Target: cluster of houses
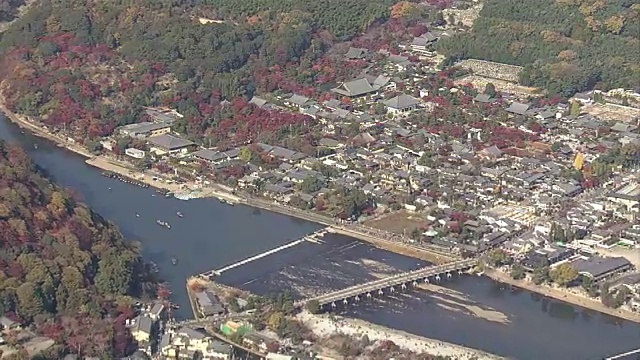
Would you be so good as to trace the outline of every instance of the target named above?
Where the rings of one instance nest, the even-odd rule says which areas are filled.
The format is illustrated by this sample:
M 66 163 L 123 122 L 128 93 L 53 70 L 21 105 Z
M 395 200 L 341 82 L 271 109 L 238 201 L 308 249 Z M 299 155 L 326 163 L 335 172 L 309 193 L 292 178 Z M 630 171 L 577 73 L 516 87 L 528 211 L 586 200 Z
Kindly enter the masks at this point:
M 168 310 L 164 302 L 158 301 L 152 303 L 143 305 L 136 317 L 132 319 L 127 319 L 125 325 L 129 328 L 133 338 L 137 341 L 139 350 L 144 353 L 152 355 L 155 351 L 155 345 L 159 336 L 165 331 L 165 327 L 168 319 Z
M 171 329 L 163 334 L 158 347 L 158 353 L 165 359 L 176 359 L 193 360 L 197 359 L 208 360 L 228 360 L 233 358 L 234 354 L 234 350 L 232 346 L 214 338 L 205 332 L 201 330 L 188 327 L 181 327 L 177 329 Z
M 0 316 L 0 358 L 14 356 L 19 356 L 19 348 L 25 349 L 30 356 L 35 357 L 41 352 L 46 350 L 55 344 L 54 340 L 48 337 L 42 336 L 38 336 L 29 330 L 23 327 L 21 323 L 13 320 L 6 316 Z
M 636 222 L 639 213 L 637 179 L 629 178 L 619 189 L 607 188 L 607 193 L 594 196 L 582 177 L 588 165 L 611 148 L 640 145 L 640 114 L 629 109 L 631 116 L 615 116 L 621 105 L 596 104 L 597 92 L 579 94 L 571 101 L 536 107 L 517 94 L 478 94 L 472 99 L 475 104 L 496 104 L 504 109 L 500 124 L 526 134 L 536 134 L 537 140 L 506 148 L 487 143 L 491 135 L 466 125 L 463 137 L 457 137 L 431 132 L 412 122 L 412 115 L 431 112 L 438 105 L 424 100 L 433 91 L 444 94 L 464 93 L 465 88 L 455 85 L 451 88 L 429 89 L 422 86 L 424 79 L 413 70 L 423 66 L 409 55 L 430 56 L 433 43 L 447 33 L 432 31 L 415 38 L 403 47 L 407 56 L 388 54 L 382 64 L 376 64 L 377 72 L 368 71 L 353 79 L 336 84 L 330 91 L 338 98 L 322 102 L 297 94 L 262 94 L 249 100 L 254 106 L 302 113 L 317 120 L 323 137 L 315 140 L 316 156 L 272 144 L 259 143 L 251 145 L 263 154 L 278 160 L 279 166 L 274 169 L 266 169 L 242 159 L 242 147 L 223 151 L 201 147 L 171 131 L 171 119 L 149 116 L 155 121 L 129 125 L 119 129 L 119 134 L 147 140 L 151 152 L 163 156 L 174 156 L 208 164 L 214 172 L 240 163 L 249 170 L 237 181 L 237 188 L 251 190 L 279 202 L 309 208 L 321 196 L 337 186 L 360 190 L 373 199 L 379 209 L 403 207 L 410 211 L 428 210 L 427 223 L 419 238 L 447 247 L 475 251 L 494 246 L 502 246 L 513 254 L 530 254 L 532 264 L 544 256 L 549 263 L 560 262 L 613 246 L 638 246 L 640 238 Z M 558 246 L 547 241 L 549 232 L 531 230 L 546 216 L 554 213 L 572 199 L 579 199 L 577 208 L 567 212 L 566 223 L 558 222 L 564 228 L 587 233 L 567 246 Z M 629 261 L 594 257 L 575 262 L 577 268 L 597 279 L 631 268 Z M 463 65 L 479 76 L 490 76 L 496 66 L 500 66 L 502 80 L 513 82 L 522 68 L 466 59 Z M 344 56 L 345 61 L 370 60 L 374 57 L 368 49 L 350 48 Z M 310 179 L 319 184 L 311 191 L 303 191 L 300 185 Z M 357 124 L 358 135 L 346 137 L 342 130 Z M 575 113 L 571 102 L 579 102 L 581 111 Z M 458 213 L 465 213 L 466 222 L 456 221 Z M 606 112 L 588 111 L 608 107 L 618 107 Z M 453 223 L 462 230 L 450 232 Z M 532 131 L 533 124 L 545 131 Z M 444 125 L 448 119 L 438 119 Z M 600 236 L 600 230 L 610 236 Z

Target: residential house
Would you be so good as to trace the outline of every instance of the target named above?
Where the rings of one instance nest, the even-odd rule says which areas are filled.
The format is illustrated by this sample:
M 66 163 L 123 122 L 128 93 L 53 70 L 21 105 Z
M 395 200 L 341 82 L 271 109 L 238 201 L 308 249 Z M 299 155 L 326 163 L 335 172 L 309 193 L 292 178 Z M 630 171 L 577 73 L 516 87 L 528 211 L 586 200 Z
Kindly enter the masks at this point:
M 394 66 L 396 70 L 401 71 L 403 71 L 407 69 L 411 64 L 408 57 L 403 56 L 399 55 L 390 55 L 387 60 L 390 64 Z
M 1 330 L 15 330 L 20 329 L 21 326 L 20 323 L 14 321 L 5 316 L 1 316 L 0 318 L 0 322 Z
M 517 102 L 513 102 L 506 110 L 508 112 L 514 114 L 521 115 L 525 115 L 526 113 L 529 109 L 529 105 Z
M 153 329 L 154 320 L 149 317 L 145 315 L 140 315 L 135 318 L 128 323 L 132 335 L 135 340 L 141 343 L 145 343 L 150 341 Z
M 196 144 L 188 140 L 183 139 L 169 134 L 163 134 L 165 135 L 153 136 L 147 139 L 149 143 L 151 151 L 159 155 L 170 154 L 186 154 L 189 150 L 194 148 Z
M 289 98 L 283 101 L 285 105 L 290 107 L 294 107 L 301 110 L 305 108 L 310 105 L 312 101 L 307 97 L 301 95 L 295 94 L 294 94 Z
M 278 146 L 272 146 L 266 145 L 269 149 L 268 151 L 264 151 L 269 155 L 273 157 L 278 158 L 283 161 L 286 161 L 291 163 L 296 162 L 305 158 L 307 158 L 305 154 L 301 153 Z M 261 145 L 263 144 L 258 144 Z
M 281 200 L 286 196 L 292 194 L 295 190 L 290 186 L 283 186 L 283 184 L 266 184 L 264 190 L 265 195 L 272 198 Z
M 225 161 L 232 160 L 229 156 L 223 152 L 219 152 L 208 149 L 201 149 L 192 153 L 191 152 L 191 157 L 198 160 L 208 162 L 208 163 L 219 164 Z
M 623 205 L 630 211 L 638 212 L 640 204 L 640 184 L 635 182 L 631 182 L 618 188 L 607 196 L 607 200 L 618 204 Z
M 578 194 L 582 191 L 582 187 L 581 186 L 568 183 L 560 183 L 558 184 L 554 184 L 552 187 L 553 191 L 560 194 L 561 195 L 569 197 L 572 197 Z
M 198 306 L 199 310 L 203 316 L 207 316 L 220 315 L 225 313 L 225 309 L 217 296 L 208 290 L 205 290 L 200 292 L 194 292 Z
M 413 97 L 405 94 L 400 95 L 395 97 L 387 100 L 383 102 L 387 109 L 387 113 L 394 115 L 403 114 L 418 108 L 421 102 L 420 100 Z
M 611 127 L 612 132 L 613 131 L 620 132 L 632 132 L 638 129 L 639 128 L 635 125 L 618 122 Z
M 318 146 L 330 149 L 337 149 L 345 146 L 345 145 L 338 141 L 334 139 L 328 138 L 323 138 L 318 141 Z
M 118 129 L 119 134 L 131 137 L 140 138 L 144 138 L 163 135 L 171 132 L 171 124 L 167 123 L 162 123 L 142 122 L 140 123 L 131 124 L 123 126 Z
M 345 58 L 349 60 L 357 60 L 362 59 L 367 55 L 368 51 L 367 49 L 363 48 L 358 48 L 350 47 L 348 51 L 345 55 Z
M 172 124 L 176 120 L 184 116 L 180 114 L 174 110 L 168 109 L 163 109 L 145 108 L 145 114 L 151 118 L 155 122 Z
M 475 102 L 486 103 L 492 103 L 496 100 L 493 98 L 488 94 L 480 93 L 474 99 Z
M 410 45 L 411 50 L 420 53 L 427 53 L 430 46 L 438 40 L 438 38 L 435 34 L 431 32 L 426 33 L 421 35 L 417 37 L 414 37 Z
M 479 152 L 479 156 L 489 159 L 497 159 L 501 157 L 503 153 L 500 149 L 494 145 L 489 147 L 485 148 Z
M 547 120 L 552 119 L 556 117 L 556 112 L 549 109 L 546 109 L 539 112 L 537 113 L 535 117 L 540 120 Z
M 172 333 L 166 332 L 162 336 L 158 345 L 158 352 L 164 356 L 173 358 L 177 357 L 177 351 L 176 347 L 172 343 Z
M 254 105 L 259 108 L 266 108 L 270 106 L 271 104 L 265 99 L 255 96 L 253 96 L 249 102 L 249 103 Z
M 175 331 L 175 335 L 172 339 L 173 345 L 177 347 L 180 353 L 188 352 L 205 352 L 212 340 L 210 336 L 201 331 L 188 327 L 181 327 Z
M 273 340 L 257 333 L 253 332 L 250 332 L 245 334 L 242 340 L 243 345 L 256 350 L 262 353 L 268 353 L 268 345 L 274 342 Z
M 233 348 L 231 345 L 221 341 L 215 340 L 211 340 L 206 349 L 202 352 L 203 360 L 228 360 L 232 359 L 233 353 Z
M 163 302 L 159 301 L 155 301 L 147 313 L 147 314 L 151 319 L 155 321 L 159 321 L 163 316 L 165 312 L 165 306 Z

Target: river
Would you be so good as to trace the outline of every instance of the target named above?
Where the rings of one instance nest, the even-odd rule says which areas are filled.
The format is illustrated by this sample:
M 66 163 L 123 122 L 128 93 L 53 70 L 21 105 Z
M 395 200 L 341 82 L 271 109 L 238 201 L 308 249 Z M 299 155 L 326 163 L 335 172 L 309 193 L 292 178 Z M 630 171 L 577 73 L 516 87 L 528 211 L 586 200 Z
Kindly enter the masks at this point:
M 213 199 L 198 199 L 187 201 L 156 196 L 153 190 L 139 188 L 101 176 L 100 171 L 85 164 L 83 158 L 36 137 L 21 133 L 20 129 L 0 115 L 0 138 L 23 145 L 37 164 L 48 171 L 55 181 L 78 192 L 93 209 L 118 225 L 125 236 L 142 242 L 144 259 L 157 263 L 161 274 L 170 284 L 174 293 L 173 300 L 182 307 L 176 313 L 177 318 L 192 317 L 185 289 L 185 281 L 190 275 L 222 267 L 297 239 L 322 227 L 317 224 L 243 206 L 224 205 Z M 524 291 L 513 290 L 483 277 L 468 276 L 448 282 L 445 287 L 446 293 L 438 292 L 411 291 L 385 300 L 375 300 L 359 306 L 347 307 L 346 314 L 386 326 L 519 359 L 566 359 L 575 360 L 598 359 L 640 347 L 640 325 L 608 317 Z M 222 281 L 261 293 L 289 289 L 315 293 L 349 285 L 355 282 L 372 278 L 371 272 L 383 275 L 398 270 L 410 269 L 425 264 L 417 260 L 382 251 L 344 236 L 328 235 L 319 243 L 304 243 L 226 272 L 221 277 Z M 168 230 L 155 224 L 156 218 L 170 222 L 173 229 Z M 183 219 L 176 216 L 178 210 L 184 214 Z M 174 267 L 171 262 L 172 257 L 178 261 Z

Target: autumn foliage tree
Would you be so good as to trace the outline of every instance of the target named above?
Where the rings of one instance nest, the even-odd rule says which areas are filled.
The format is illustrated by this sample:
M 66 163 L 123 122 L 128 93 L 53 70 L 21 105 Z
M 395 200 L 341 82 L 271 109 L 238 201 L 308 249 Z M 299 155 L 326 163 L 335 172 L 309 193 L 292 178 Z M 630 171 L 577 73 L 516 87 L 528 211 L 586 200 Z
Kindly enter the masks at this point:
M 0 141 L 0 244 L 4 254 L 0 262 L 0 312 L 52 338 L 70 350 L 89 356 L 121 357 L 130 350 L 133 342 L 121 316 L 131 308 L 117 304 L 130 302 L 131 296 L 153 296 L 153 278 L 143 271 L 144 267 L 136 249 L 124 240 L 118 230 L 62 189 L 51 183 L 40 174 L 22 150 Z

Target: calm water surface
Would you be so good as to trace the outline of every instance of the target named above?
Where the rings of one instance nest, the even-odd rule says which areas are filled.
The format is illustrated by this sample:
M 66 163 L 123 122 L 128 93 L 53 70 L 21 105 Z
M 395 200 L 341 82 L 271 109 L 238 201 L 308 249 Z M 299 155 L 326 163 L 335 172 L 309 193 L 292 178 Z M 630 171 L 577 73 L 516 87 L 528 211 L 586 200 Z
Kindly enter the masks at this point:
M 175 301 L 182 307 L 176 314 L 178 318 L 190 318 L 191 313 L 185 290 L 185 279 L 194 274 L 222 267 L 292 241 L 321 228 L 316 224 L 248 207 L 223 205 L 214 199 L 201 199 L 186 201 L 158 196 L 150 189 L 142 189 L 101 176 L 100 171 L 85 164 L 83 158 L 35 137 L 21 133 L 20 129 L 3 118 L 0 122 L 0 137 L 24 146 L 37 164 L 46 169 L 60 185 L 77 190 L 91 207 L 118 225 L 126 237 L 142 242 L 145 260 L 157 263 L 162 276 L 171 284 Z M 518 359 L 547 360 L 567 360 L 598 359 L 640 347 L 640 325 L 611 318 L 523 291 L 514 291 L 483 277 L 464 277 L 445 284 L 451 293 L 434 295 L 424 291 L 412 291 L 390 298 L 374 300 L 342 311 L 358 318 L 425 336 L 477 348 Z M 409 270 L 425 264 L 418 260 L 379 250 L 344 236 L 328 235 L 319 243 L 306 242 L 231 270 L 221 276 L 220 281 L 262 294 L 287 289 L 300 297 L 340 288 L 400 270 Z M 500 322 L 477 316 L 470 309 L 479 309 L 482 314 L 499 314 Z M 155 224 L 156 218 L 170 222 L 173 229 L 168 230 Z M 177 265 L 172 267 L 171 258 L 178 259 Z M 184 214 L 184 218 L 176 217 L 178 210 Z

